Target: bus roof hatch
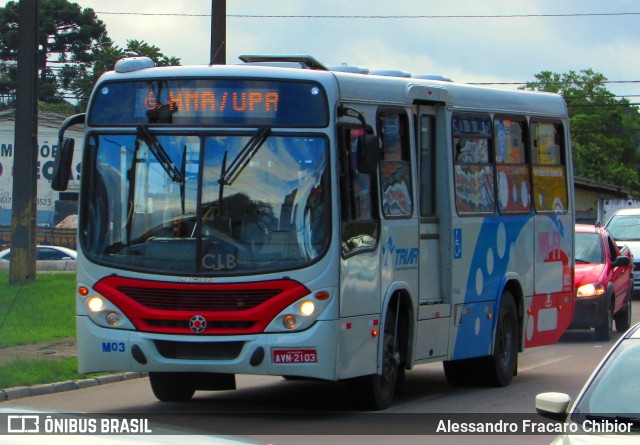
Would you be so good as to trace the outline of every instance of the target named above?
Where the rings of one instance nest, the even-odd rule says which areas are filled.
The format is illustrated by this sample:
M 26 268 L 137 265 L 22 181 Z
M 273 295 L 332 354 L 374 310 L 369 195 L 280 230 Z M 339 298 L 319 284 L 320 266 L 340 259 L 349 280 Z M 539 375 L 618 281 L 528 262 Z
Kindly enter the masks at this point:
M 298 64 L 300 68 L 327 71 L 327 68 L 313 57 L 308 55 L 242 55 L 238 57 L 242 62 L 253 64 L 259 64 L 285 67 L 294 64 Z

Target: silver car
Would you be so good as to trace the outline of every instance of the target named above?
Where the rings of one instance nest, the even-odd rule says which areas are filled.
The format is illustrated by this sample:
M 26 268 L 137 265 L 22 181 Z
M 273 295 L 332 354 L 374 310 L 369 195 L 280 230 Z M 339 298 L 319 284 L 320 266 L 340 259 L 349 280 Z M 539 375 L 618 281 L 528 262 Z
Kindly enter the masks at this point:
M 640 292 L 640 208 L 627 208 L 616 211 L 607 222 L 605 226 L 618 244 L 626 244 L 634 255 L 633 275 L 634 279 L 634 286 L 635 292 Z
M 76 267 L 77 252 L 72 249 L 60 246 L 38 245 L 36 251 L 36 269 L 39 271 L 74 271 Z M 0 251 L 0 270 L 7 270 L 10 268 L 11 250 L 12 249 L 8 248 Z
M 75 250 L 68 248 L 59 246 L 39 245 L 36 248 L 36 260 L 40 261 L 44 260 L 48 261 L 77 260 L 77 253 Z M 9 261 L 11 256 L 11 248 L 0 251 L 0 260 Z
M 598 444 L 640 444 L 640 377 L 640 323 L 634 326 L 621 337 L 606 355 L 590 377 L 573 404 L 569 395 L 555 392 L 538 394 L 536 398 L 536 409 L 542 416 L 564 423 L 563 428 L 564 433 L 555 438 L 553 445 Z

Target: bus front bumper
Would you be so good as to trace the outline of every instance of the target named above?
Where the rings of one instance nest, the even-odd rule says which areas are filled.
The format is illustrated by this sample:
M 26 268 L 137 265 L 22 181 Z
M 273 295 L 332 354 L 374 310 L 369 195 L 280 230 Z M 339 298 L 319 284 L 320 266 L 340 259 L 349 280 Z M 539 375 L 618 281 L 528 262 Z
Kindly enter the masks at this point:
M 208 372 L 238 374 L 302 376 L 336 381 L 336 346 L 338 339 L 339 326 L 337 321 L 317 321 L 311 328 L 300 332 L 228 336 L 187 335 L 167 335 L 105 328 L 96 325 L 86 316 L 76 316 L 78 352 L 78 365 L 80 373 L 112 371 L 169 372 Z

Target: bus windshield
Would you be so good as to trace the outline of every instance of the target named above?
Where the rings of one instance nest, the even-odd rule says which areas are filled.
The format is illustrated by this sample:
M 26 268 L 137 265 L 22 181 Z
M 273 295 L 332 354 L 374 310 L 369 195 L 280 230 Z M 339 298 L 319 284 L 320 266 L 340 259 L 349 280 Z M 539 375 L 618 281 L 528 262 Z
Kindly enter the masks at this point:
M 85 198 L 81 204 L 80 241 L 84 252 L 90 259 L 109 266 L 165 274 L 196 275 L 222 275 L 266 272 L 301 267 L 318 259 L 326 249 L 329 237 L 330 220 L 326 172 L 326 138 L 318 136 L 283 135 L 271 134 L 267 126 L 252 133 L 229 134 L 157 132 L 141 126 L 136 134 L 92 133 L 89 138 L 90 164 L 85 169 Z

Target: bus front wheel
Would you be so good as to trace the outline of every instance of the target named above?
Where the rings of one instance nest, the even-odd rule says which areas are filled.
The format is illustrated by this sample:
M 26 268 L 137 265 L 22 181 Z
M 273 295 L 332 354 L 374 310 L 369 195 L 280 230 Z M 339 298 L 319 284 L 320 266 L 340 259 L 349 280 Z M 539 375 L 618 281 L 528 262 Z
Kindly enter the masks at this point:
M 382 410 L 387 408 L 391 403 L 396 392 L 398 385 L 404 377 L 404 369 L 400 369 L 399 363 L 400 363 L 398 348 L 396 342 L 396 318 L 395 311 L 389 308 L 384 322 L 382 369 L 380 374 L 375 374 L 356 378 L 349 380 L 349 388 L 353 402 L 358 408 L 368 410 Z
M 152 390 L 157 399 L 164 402 L 177 402 L 190 400 L 193 396 L 196 389 L 194 381 L 188 373 L 173 373 L 149 372 L 149 378 Z

